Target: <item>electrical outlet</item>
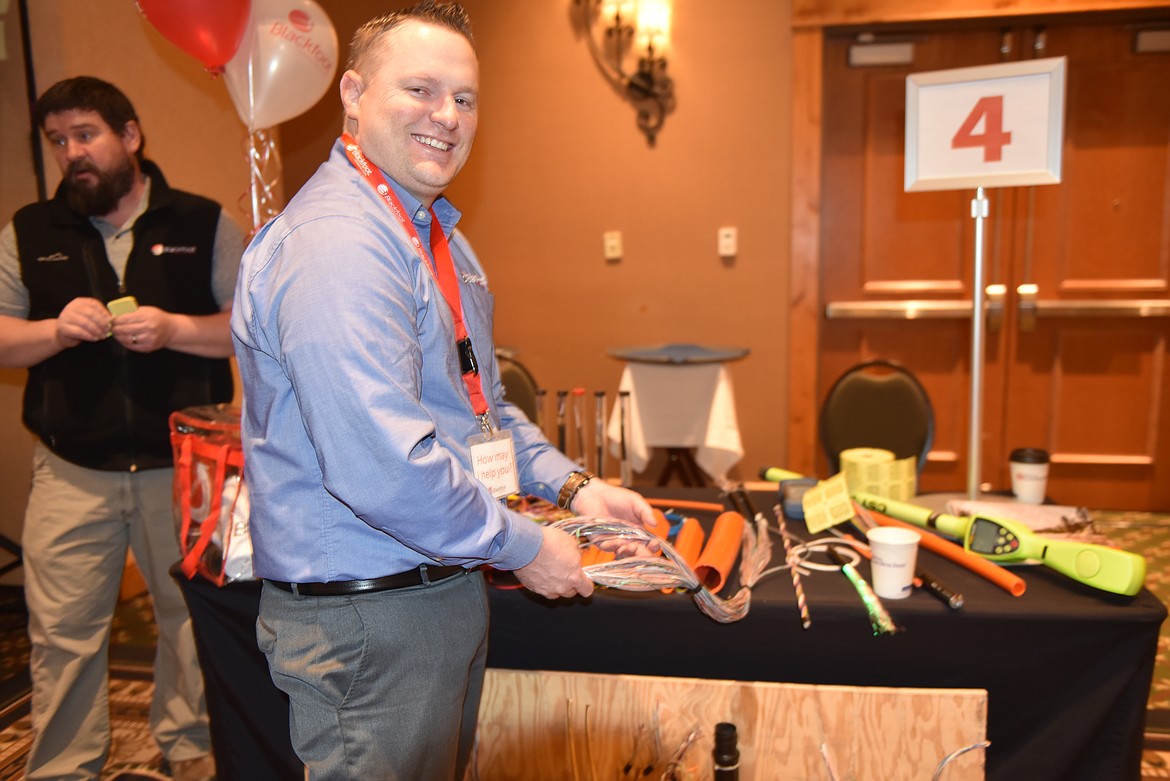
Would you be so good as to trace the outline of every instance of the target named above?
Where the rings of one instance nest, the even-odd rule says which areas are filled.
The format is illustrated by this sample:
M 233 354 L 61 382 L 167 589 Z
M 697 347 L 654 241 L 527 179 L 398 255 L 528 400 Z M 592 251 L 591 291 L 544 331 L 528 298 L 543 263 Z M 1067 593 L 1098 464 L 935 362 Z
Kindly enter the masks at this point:
M 734 227 L 723 227 L 718 230 L 717 239 L 718 255 L 723 258 L 731 258 L 737 256 L 737 229 Z
M 620 231 L 608 231 L 603 233 L 603 242 L 604 256 L 606 260 L 613 261 L 619 260 L 623 257 L 622 239 L 622 235 Z

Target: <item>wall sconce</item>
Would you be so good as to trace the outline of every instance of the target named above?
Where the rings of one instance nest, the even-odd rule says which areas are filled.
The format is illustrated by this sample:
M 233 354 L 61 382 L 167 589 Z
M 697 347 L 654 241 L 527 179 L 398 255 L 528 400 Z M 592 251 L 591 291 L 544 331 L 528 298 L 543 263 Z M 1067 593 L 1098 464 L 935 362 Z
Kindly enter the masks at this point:
M 574 0 L 575 4 L 583 8 L 586 34 L 592 56 L 609 81 L 637 107 L 637 124 L 652 147 L 668 112 L 674 108 L 673 82 L 666 74 L 671 17 L 671 0 Z M 630 73 L 624 65 L 632 46 L 637 59 L 637 68 Z

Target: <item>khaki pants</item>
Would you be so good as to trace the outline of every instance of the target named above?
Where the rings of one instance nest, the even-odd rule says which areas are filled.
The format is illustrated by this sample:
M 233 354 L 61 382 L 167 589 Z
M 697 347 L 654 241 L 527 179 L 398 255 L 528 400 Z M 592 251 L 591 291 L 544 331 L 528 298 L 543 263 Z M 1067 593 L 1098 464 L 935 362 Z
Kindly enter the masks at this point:
M 23 532 L 25 587 L 31 644 L 32 712 L 35 735 L 26 770 L 27 779 L 97 779 L 110 749 L 108 697 L 108 654 L 112 619 L 129 546 L 150 590 L 159 637 L 154 666 L 155 689 L 150 715 L 151 728 L 165 756 L 174 762 L 209 754 L 210 741 L 203 699 L 203 686 L 186 606 L 167 568 L 180 558 L 172 511 L 172 469 L 160 469 L 129 473 L 90 470 L 65 462 L 38 443 L 34 452 L 32 485 Z

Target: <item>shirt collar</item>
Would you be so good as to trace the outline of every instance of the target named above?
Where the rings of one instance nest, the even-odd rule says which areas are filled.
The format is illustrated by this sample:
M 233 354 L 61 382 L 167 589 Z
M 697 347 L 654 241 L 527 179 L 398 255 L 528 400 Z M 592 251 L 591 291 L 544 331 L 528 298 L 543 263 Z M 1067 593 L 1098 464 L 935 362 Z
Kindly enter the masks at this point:
M 407 215 L 410 215 L 412 222 L 429 230 L 431 219 L 429 212 L 422 205 L 421 201 L 411 194 L 395 180 L 379 167 L 379 170 L 397 197 Z M 445 232 L 449 236 L 462 216 L 461 212 L 443 195 L 434 201 L 432 208 Z M 338 138 L 335 151 L 345 162 L 347 166 L 352 167 L 346 158 L 343 142 Z

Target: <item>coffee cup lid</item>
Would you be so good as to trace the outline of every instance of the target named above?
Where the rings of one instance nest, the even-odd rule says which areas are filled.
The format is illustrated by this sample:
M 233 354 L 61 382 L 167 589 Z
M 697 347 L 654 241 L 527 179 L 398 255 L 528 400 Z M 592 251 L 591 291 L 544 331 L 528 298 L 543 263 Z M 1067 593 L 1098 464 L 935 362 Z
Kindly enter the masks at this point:
M 1040 464 L 1049 462 L 1049 455 L 1047 451 L 1039 448 L 1017 448 L 1010 453 L 1009 460 L 1010 462 Z

